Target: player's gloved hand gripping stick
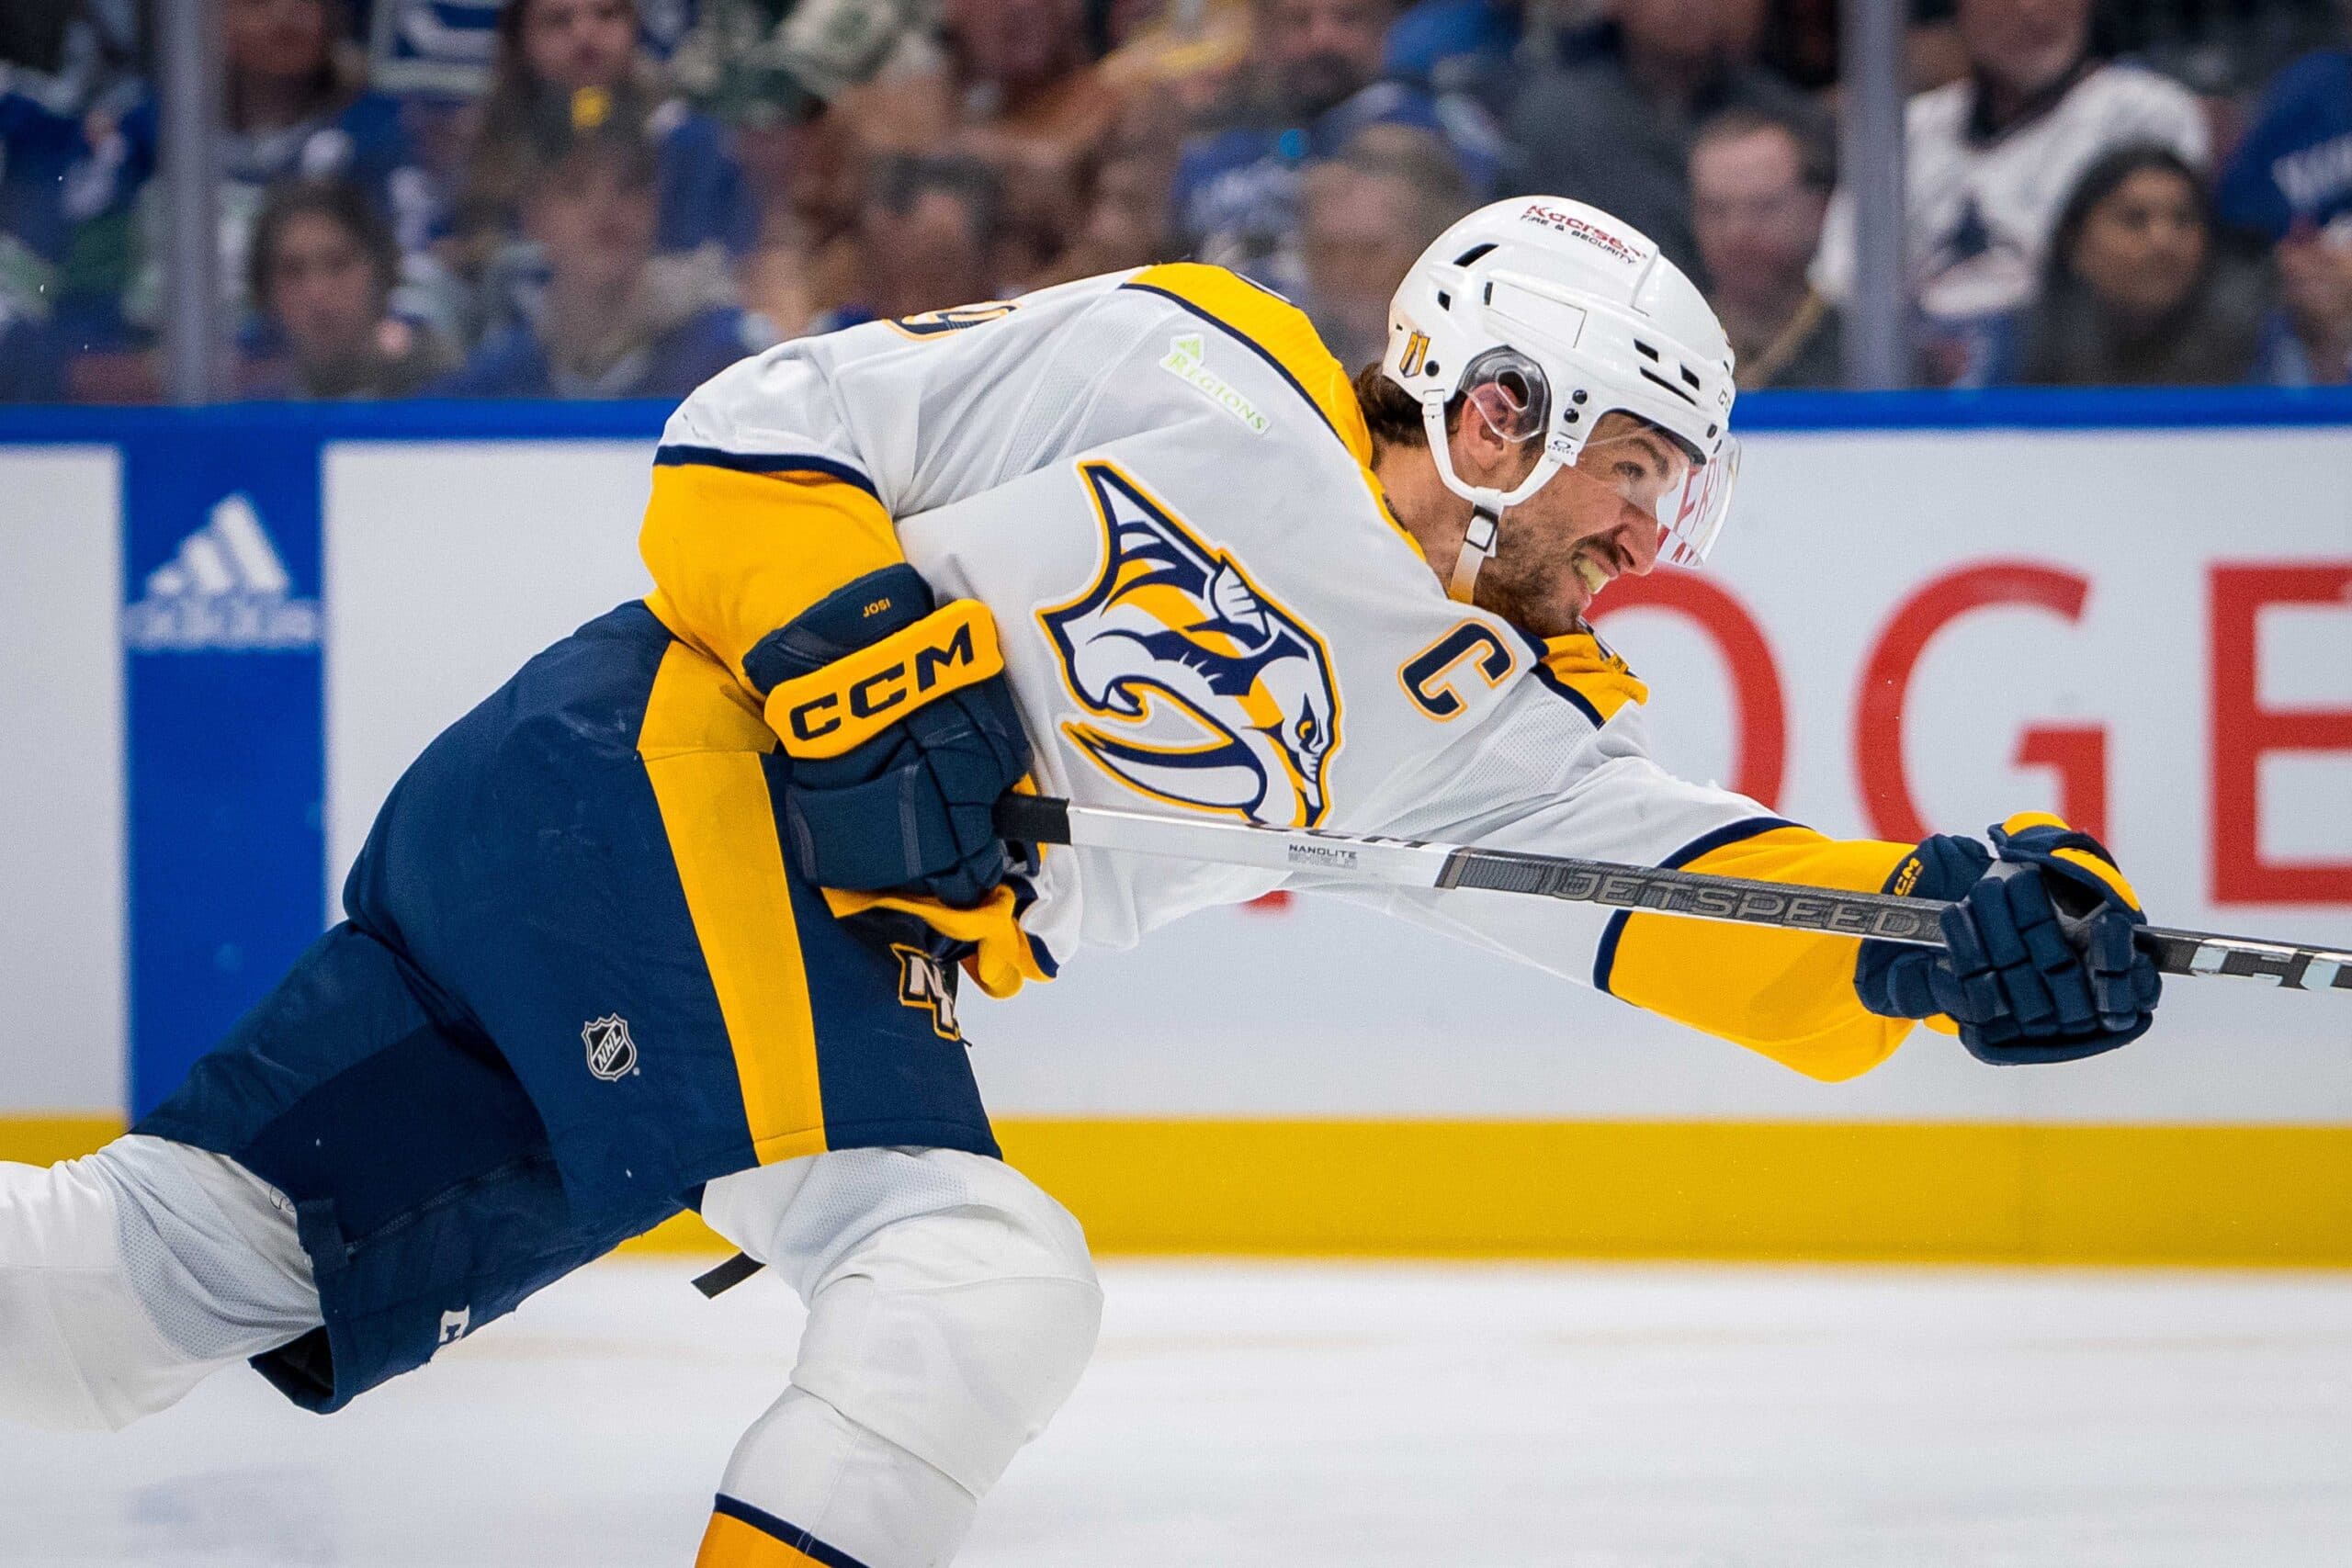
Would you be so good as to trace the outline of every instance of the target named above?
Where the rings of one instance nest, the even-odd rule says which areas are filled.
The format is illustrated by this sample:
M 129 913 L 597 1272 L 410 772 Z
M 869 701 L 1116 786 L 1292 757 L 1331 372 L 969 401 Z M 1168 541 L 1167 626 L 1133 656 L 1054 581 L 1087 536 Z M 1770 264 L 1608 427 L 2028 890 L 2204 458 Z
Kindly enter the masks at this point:
M 2147 1032 L 2161 992 L 2154 958 L 2136 946 L 2134 931 L 2147 924 L 2135 896 L 2102 844 L 2054 818 L 2025 813 L 1989 829 L 1995 854 L 1974 839 L 1939 834 L 1927 840 L 1894 870 L 1888 892 L 1950 901 L 1938 916 L 1944 952 L 1877 941 L 1861 943 L 1854 981 L 1864 1007 L 1885 1017 L 1951 1019 L 1964 1045 L 1980 1059 L 2006 1066 L 2069 1061 L 2120 1047 Z
M 998 802 L 997 830 L 1017 844 L 1052 844 L 1148 853 L 1300 873 L 1321 871 L 1352 881 L 1447 889 L 1459 887 L 1541 896 L 1678 916 L 1849 934 L 1871 942 L 1935 949 L 1947 946 L 1941 919 L 1952 904 L 1927 897 L 1848 892 L 1593 861 L 1407 840 L 1076 806 L 1049 796 L 1014 795 Z M 2132 945 L 2158 974 L 2253 978 L 2290 989 L 2352 994 L 2352 952 L 2127 923 Z M 2005 830 L 2005 852 L 2037 863 L 2061 847 Z

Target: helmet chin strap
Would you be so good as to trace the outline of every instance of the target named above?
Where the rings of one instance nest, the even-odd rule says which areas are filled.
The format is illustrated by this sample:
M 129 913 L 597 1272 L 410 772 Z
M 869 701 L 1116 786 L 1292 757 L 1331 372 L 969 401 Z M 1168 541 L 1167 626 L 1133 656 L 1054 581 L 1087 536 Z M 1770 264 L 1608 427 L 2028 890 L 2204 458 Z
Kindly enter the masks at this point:
M 1499 514 L 1482 504 L 1476 506 L 1446 589 L 1450 599 L 1465 605 L 1474 604 L 1476 583 L 1482 568 L 1498 552 L 1499 533 Z
M 1500 518 L 1506 510 L 1525 501 L 1537 492 L 1566 462 L 1562 452 L 1546 451 L 1519 485 L 1508 492 L 1471 483 L 1455 473 L 1452 461 L 1442 399 L 1423 401 L 1424 425 L 1432 459 L 1446 488 L 1472 503 L 1472 515 L 1445 589 L 1450 599 L 1465 605 L 1473 604 L 1479 573 L 1499 550 Z

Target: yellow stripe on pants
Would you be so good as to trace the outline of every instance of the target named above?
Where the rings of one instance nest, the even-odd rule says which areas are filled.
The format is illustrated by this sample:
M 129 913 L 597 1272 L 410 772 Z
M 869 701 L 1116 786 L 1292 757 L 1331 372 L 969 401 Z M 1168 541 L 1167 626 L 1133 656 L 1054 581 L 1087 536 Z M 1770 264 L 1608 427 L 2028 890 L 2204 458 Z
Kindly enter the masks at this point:
M 763 1165 L 822 1151 L 827 1147 L 811 1005 L 775 814 L 761 758 L 776 744 L 748 696 L 724 668 L 681 643 L 666 652 L 649 699 L 639 742 L 702 953 L 728 1032 L 755 1155 Z

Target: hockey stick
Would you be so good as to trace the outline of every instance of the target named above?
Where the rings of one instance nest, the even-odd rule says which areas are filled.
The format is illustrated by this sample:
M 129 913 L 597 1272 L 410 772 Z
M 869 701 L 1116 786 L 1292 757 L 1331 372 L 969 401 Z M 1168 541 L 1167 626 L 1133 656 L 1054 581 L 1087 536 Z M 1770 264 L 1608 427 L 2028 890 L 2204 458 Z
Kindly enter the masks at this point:
M 1941 901 L 1880 894 L 1863 894 L 1571 858 L 1236 821 L 1179 818 L 1148 813 L 1075 805 L 1047 796 L 1007 795 L 995 810 L 997 829 L 1009 840 L 1143 853 L 1409 887 L 1477 889 L 1539 896 L 1700 919 L 1824 931 L 1939 948 Z M 2257 978 L 2289 989 L 2352 991 L 2352 951 L 2142 926 L 2134 938 L 2164 974 Z
M 1180 818 L 1123 809 L 1084 807 L 1050 797 L 1013 794 L 998 803 L 995 828 L 1009 841 L 1141 853 L 1284 872 L 1324 874 L 1402 887 L 1467 888 L 1531 895 L 1706 919 L 1824 931 L 1939 948 L 1941 901 L 1779 884 L 1595 861 L 1245 822 Z M 2164 974 L 2261 978 L 2287 989 L 2352 991 L 2352 951 L 2142 926 L 2133 936 Z M 763 1265 L 741 1254 L 692 1281 L 707 1297 L 715 1297 L 758 1272 Z

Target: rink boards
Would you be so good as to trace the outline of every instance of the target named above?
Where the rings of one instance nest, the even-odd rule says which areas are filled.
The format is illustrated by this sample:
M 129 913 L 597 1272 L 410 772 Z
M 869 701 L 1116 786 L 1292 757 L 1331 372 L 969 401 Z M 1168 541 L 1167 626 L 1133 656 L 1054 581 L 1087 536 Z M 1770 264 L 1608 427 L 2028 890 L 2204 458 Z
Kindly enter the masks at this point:
M 1823 1087 L 1562 981 L 1363 914 L 1299 902 L 1196 916 L 1132 953 L 1082 958 L 1052 987 L 965 1012 L 978 1070 L 1012 1155 L 1072 1203 L 1102 1246 L 1180 1250 L 2023 1258 L 2352 1263 L 2352 1007 L 2239 983 L 2176 983 L 2156 1035 L 2129 1052 L 2052 1072 L 1994 1072 L 1925 1034 L 1860 1082 Z M 409 407 L 0 414 L 0 1156 L 71 1153 L 157 1097 L 329 919 L 334 892 L 384 792 L 421 745 L 545 642 L 645 586 L 633 545 L 658 408 Z M 2352 925 L 2352 399 L 2236 393 L 1756 399 L 1738 515 L 1709 573 L 1616 584 L 1602 629 L 1649 682 L 1661 758 L 1830 831 L 1907 839 L 2041 807 L 2099 824 L 2162 923 L 2345 943 Z

